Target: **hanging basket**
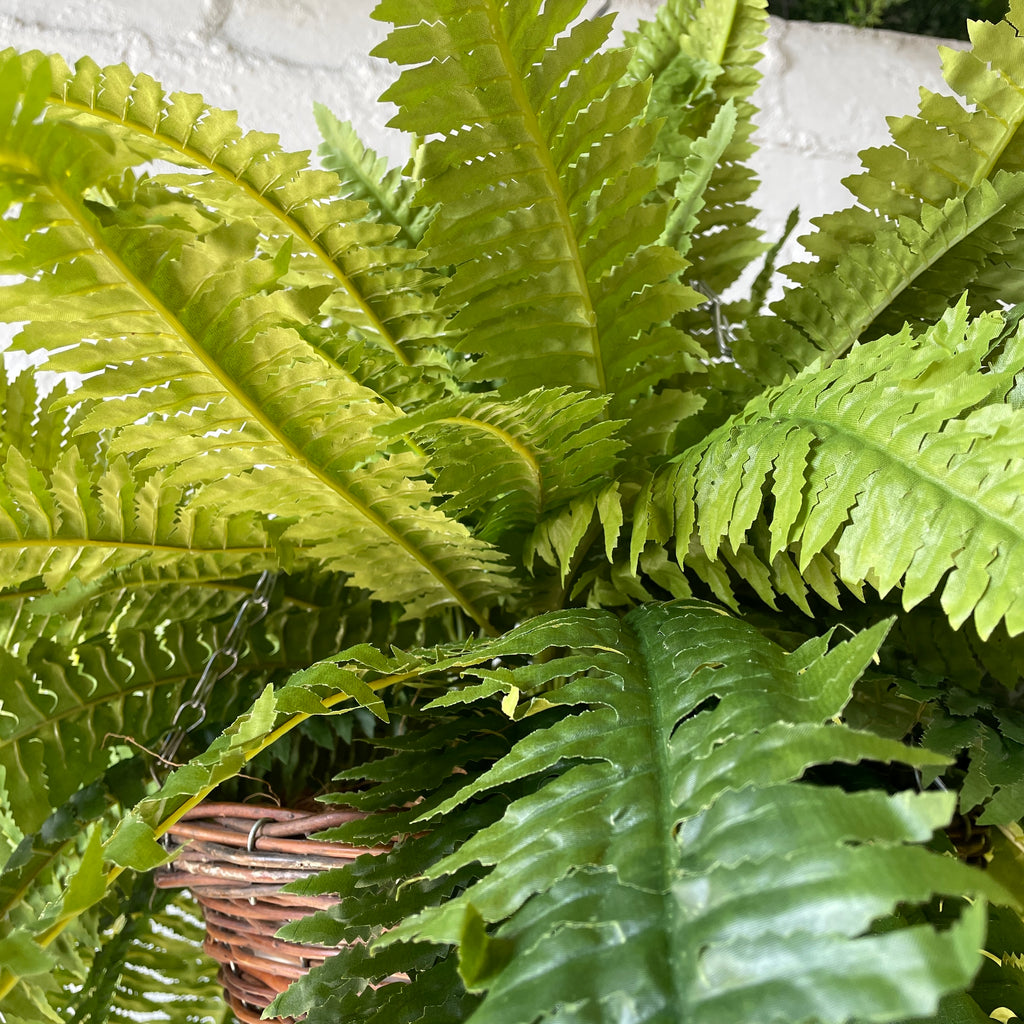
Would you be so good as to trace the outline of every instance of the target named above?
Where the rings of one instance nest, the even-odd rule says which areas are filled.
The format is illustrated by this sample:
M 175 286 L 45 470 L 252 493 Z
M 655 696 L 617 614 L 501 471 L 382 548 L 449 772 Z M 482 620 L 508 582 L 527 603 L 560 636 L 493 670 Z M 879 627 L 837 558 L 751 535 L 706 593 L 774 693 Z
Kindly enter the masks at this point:
M 365 848 L 308 839 L 309 834 L 363 817 L 362 813 L 351 809 L 317 813 L 232 803 L 209 803 L 194 808 L 168 831 L 169 848 L 177 858 L 157 873 L 156 885 L 162 888 L 188 888 L 202 907 L 206 925 L 205 951 L 220 964 L 219 978 L 232 1011 L 242 1024 L 260 1024 L 262 1011 L 292 982 L 336 953 L 338 948 L 289 942 L 273 937 L 284 924 L 338 903 L 337 897 L 295 895 L 279 892 L 283 886 L 323 870 L 341 867 L 364 853 L 388 853 L 389 846 Z M 294 1018 L 274 1018 L 290 1024 Z

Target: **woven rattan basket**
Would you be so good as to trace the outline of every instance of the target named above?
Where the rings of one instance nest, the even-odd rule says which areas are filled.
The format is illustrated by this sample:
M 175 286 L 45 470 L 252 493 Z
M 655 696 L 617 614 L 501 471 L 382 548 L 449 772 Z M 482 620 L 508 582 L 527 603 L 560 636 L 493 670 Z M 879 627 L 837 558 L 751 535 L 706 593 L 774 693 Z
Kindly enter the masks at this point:
M 290 983 L 337 952 L 336 948 L 286 942 L 273 936 L 286 923 L 338 903 L 332 896 L 299 896 L 279 892 L 282 886 L 318 871 L 342 866 L 364 853 L 388 853 L 388 847 L 362 848 L 308 839 L 310 834 L 363 816 L 353 809 L 319 813 L 231 803 L 208 803 L 189 811 L 168 833 L 170 849 L 178 852 L 175 860 L 157 873 L 156 884 L 163 888 L 188 888 L 202 907 L 206 924 L 206 952 L 220 964 L 219 978 L 232 1011 L 242 1024 L 260 1024 L 262 1012 Z M 294 1018 L 277 1018 L 290 1023 Z

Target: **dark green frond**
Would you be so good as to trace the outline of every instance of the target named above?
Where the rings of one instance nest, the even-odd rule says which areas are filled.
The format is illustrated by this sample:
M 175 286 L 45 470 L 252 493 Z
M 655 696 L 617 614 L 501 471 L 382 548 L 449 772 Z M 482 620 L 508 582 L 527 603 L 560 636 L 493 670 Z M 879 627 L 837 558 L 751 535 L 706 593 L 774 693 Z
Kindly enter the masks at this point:
M 103 946 L 95 956 L 80 991 L 69 995 L 64 1012 L 80 1024 L 103 1024 L 112 1019 L 144 1019 L 155 1024 L 183 1024 L 200 1021 L 204 1024 L 228 1024 L 233 1019 L 226 1003 L 217 976 L 217 965 L 203 952 L 204 924 L 197 905 L 188 892 L 160 893 L 153 891 L 151 877 L 144 875 L 134 881 L 130 897 L 124 900 L 122 913 L 103 930 Z
M 1001 892 L 979 873 L 921 848 L 952 811 L 950 794 L 888 793 L 878 786 L 855 793 L 799 781 L 811 766 L 858 761 L 940 764 L 940 757 L 834 723 L 884 632 L 883 626 L 829 650 L 827 638 L 810 641 L 790 656 L 717 608 L 690 602 L 634 610 L 623 621 L 600 611 L 560 613 L 534 621 L 476 650 L 477 668 L 463 658 L 465 687 L 434 703 L 451 708 L 501 697 L 504 712 L 519 719 L 553 705 L 566 711 L 549 726 L 535 728 L 487 772 L 419 820 L 428 831 L 472 806 L 471 798 L 525 786 L 503 815 L 426 872 L 429 880 L 483 867 L 489 871 L 459 894 L 413 916 L 378 940 L 385 951 L 408 941 L 458 944 L 463 983 L 484 997 L 472 1020 L 520 1024 L 554 1013 L 557 1019 L 608 1020 L 622 1015 L 637 1021 L 727 1021 L 899 1019 L 932 1012 L 942 994 L 965 986 L 977 968 L 981 909 L 955 901 L 961 919 L 941 933 L 928 926 L 900 927 L 896 907 L 929 902 L 932 893 Z M 914 985 L 877 984 L 895 956 Z M 543 663 L 519 664 L 516 655 L 536 655 L 547 648 L 555 655 Z
M 102 775 L 116 748 L 120 755 L 153 753 L 181 705 L 187 700 L 213 654 L 222 648 L 235 618 L 237 603 L 245 594 L 232 593 L 234 603 L 206 621 L 188 615 L 193 606 L 173 587 L 140 594 L 141 608 L 128 603 L 114 639 L 102 633 L 84 642 L 62 646 L 53 641 L 38 641 L 16 659 L 0 652 L 5 661 L 4 677 L 9 680 L 0 697 L 0 766 L 6 767 L 6 784 L 16 819 L 23 829 L 32 830 L 79 787 Z M 415 632 L 398 630 L 387 614 L 378 618 L 362 595 L 338 584 L 317 588 L 298 582 L 305 601 L 289 596 L 297 584 L 287 579 L 277 586 L 268 616 L 246 636 L 233 669 L 218 682 L 206 705 L 207 726 L 218 726 L 234 717 L 268 681 L 278 681 L 349 644 L 366 641 L 381 644 L 416 641 Z M 151 599 L 164 616 L 160 623 L 147 624 L 144 613 Z M 200 732 L 181 749 L 184 757 L 205 741 Z M 213 666 L 216 678 L 231 665 L 223 654 Z M 69 761 L 77 766 L 73 777 L 63 768 Z M 175 609 L 186 616 L 179 620 L 167 618 Z

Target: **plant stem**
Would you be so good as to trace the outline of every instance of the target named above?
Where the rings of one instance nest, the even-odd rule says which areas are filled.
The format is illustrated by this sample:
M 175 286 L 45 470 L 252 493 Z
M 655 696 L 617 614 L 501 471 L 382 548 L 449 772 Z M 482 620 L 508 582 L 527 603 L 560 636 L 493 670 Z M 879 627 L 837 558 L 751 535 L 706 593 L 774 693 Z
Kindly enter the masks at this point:
M 312 717 L 311 713 L 300 712 L 293 715 L 266 735 L 256 746 L 243 755 L 243 765 L 248 763 L 294 728 Z M 219 782 L 201 790 L 184 802 L 153 828 L 154 835 L 158 840 L 189 811 L 200 804 L 216 789 Z M 59 937 L 63 930 L 87 908 L 83 907 L 78 911 L 60 917 L 34 940 L 43 950 Z M 367 684 L 371 690 L 376 692 L 417 677 L 420 673 L 419 669 L 384 677 Z M 4 999 L 24 978 L 20 975 L 0 969 L 0 1000 Z M 107 874 L 104 881 L 104 892 L 108 891 L 115 881 L 128 868 L 116 864 Z M 352 700 L 349 694 L 342 692 L 322 700 L 325 710 L 348 700 Z M 355 710 L 359 705 L 353 703 L 352 707 L 343 710 Z

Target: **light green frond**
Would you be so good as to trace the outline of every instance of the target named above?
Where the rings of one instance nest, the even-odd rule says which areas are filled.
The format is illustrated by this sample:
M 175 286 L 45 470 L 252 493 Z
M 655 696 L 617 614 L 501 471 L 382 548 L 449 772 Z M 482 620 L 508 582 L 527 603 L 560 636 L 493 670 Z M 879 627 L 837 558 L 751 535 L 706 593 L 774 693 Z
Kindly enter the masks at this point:
M 861 345 L 827 368 L 811 367 L 786 385 L 768 391 L 699 446 L 678 458 L 657 481 L 654 503 L 672 524 L 681 563 L 695 544 L 712 561 L 722 548 L 737 550 L 760 517 L 766 518 L 769 537 L 761 555 L 768 563 L 788 548 L 804 574 L 821 555 L 849 585 L 869 583 L 882 594 L 899 585 L 908 609 L 936 591 L 954 627 L 972 615 L 980 636 L 987 637 L 1001 620 L 1012 635 L 1024 631 L 1024 608 L 1016 582 L 1024 568 L 1024 505 L 1021 501 L 1024 459 L 1020 444 L 1024 413 L 1006 399 L 1024 364 L 1024 345 L 1019 331 L 1004 337 L 1002 316 L 990 313 L 970 322 L 964 300 L 934 327 L 916 336 L 909 331 Z M 637 521 L 640 539 L 655 520 Z M 991 350 L 1001 351 L 997 362 L 990 363 Z
M 942 208 L 923 207 L 920 222 L 907 216 L 892 224 L 879 224 L 870 242 L 848 241 L 839 260 L 824 274 L 820 264 L 792 265 L 790 274 L 804 282 L 772 306 L 777 317 L 760 317 L 751 324 L 750 339 L 742 339 L 733 347 L 738 358 L 762 380 L 778 380 L 816 358 L 833 359 L 845 352 L 856 342 L 897 330 L 906 321 L 925 326 L 938 320 L 949 306 L 950 298 L 968 288 L 973 308 L 999 308 L 1000 302 L 1024 299 L 1016 284 L 1007 288 L 1005 279 L 1024 241 L 1024 173 L 1001 173 L 948 200 Z
M 582 6 L 578 0 L 555 0 L 542 7 L 503 0 L 479 0 L 470 6 L 385 0 L 373 15 L 398 26 L 375 53 L 407 67 L 385 96 L 400 107 L 391 124 L 427 138 L 415 160 L 415 174 L 424 180 L 416 202 L 441 205 L 424 239 L 433 265 L 455 267 L 440 301 L 457 313 L 449 325 L 459 350 L 477 357 L 466 369 L 469 380 L 497 380 L 510 395 L 524 394 L 541 384 L 614 395 L 609 414 L 627 417 L 630 403 L 658 382 L 696 366 L 694 344 L 665 322 L 697 298 L 676 279 L 684 264 L 676 252 L 656 244 L 664 225 L 666 206 L 642 202 L 657 182 L 654 168 L 641 166 L 654 141 L 655 127 L 644 122 L 648 90 L 645 83 L 619 84 L 629 62 L 625 50 L 596 51 L 609 34 L 610 17 L 571 24 Z
M 316 122 L 324 140 L 319 151 L 324 166 L 338 175 L 341 183 L 341 193 L 344 198 L 365 202 L 369 208 L 369 217 L 379 223 L 399 227 L 399 232 L 391 242 L 396 245 L 403 244 L 411 248 L 418 247 L 433 212 L 426 208 L 414 209 L 415 181 L 404 178 L 399 168 L 388 168 L 386 160 L 363 144 L 350 122 L 342 122 L 321 103 L 313 103 Z
M 805 779 L 811 766 L 870 760 L 939 764 L 942 757 L 838 725 L 836 719 L 885 632 L 885 624 L 830 649 L 827 636 L 788 654 L 718 608 L 693 601 L 638 609 L 621 620 L 605 612 L 566 612 L 543 617 L 476 651 L 479 667 L 463 670 L 464 696 L 456 689 L 442 703 L 492 701 L 515 691 L 520 700 L 574 709 L 543 728 L 536 728 L 486 773 L 421 818 L 425 827 L 493 790 L 522 789 L 501 818 L 479 832 L 426 873 L 431 879 L 483 865 L 487 874 L 387 932 L 379 942 L 386 950 L 404 941 L 457 944 L 463 983 L 484 997 L 473 1019 L 490 1024 L 522 1024 L 550 1014 L 554 1020 L 719 1021 L 901 1019 L 933 1012 L 942 994 L 963 989 L 978 968 L 982 910 L 955 898 L 970 891 L 1008 898 L 981 873 L 922 848 L 953 811 L 951 794 L 888 791 L 879 783 L 855 793 Z M 947 895 L 958 918 L 950 930 L 904 924 L 898 909 L 927 903 L 936 891 Z M 555 656 L 517 667 L 516 652 L 533 655 L 548 647 Z M 893 957 L 900 957 L 901 984 L 889 983 Z M 489 672 L 490 657 L 502 658 L 502 672 Z
M 260 225 L 270 235 L 288 239 L 296 253 L 304 254 L 303 269 L 315 282 L 332 286 L 330 312 L 363 338 L 387 350 L 398 363 L 414 362 L 417 348 L 436 334 L 432 280 L 415 269 L 416 257 L 406 248 L 389 244 L 398 229 L 366 223 L 367 204 L 339 197 L 339 181 L 333 173 L 308 169 L 306 155 L 282 153 L 276 136 L 259 132 L 241 133 L 233 113 L 210 108 L 196 94 L 176 93 L 166 98 L 161 86 L 148 75 L 135 75 L 124 65 L 103 68 L 84 58 L 72 73 L 58 57 L 45 57 L 37 52 L 16 58 L 9 50 L 0 57 L 25 68 L 24 74 L 44 74 L 48 68 L 53 82 L 40 98 L 46 104 L 46 118 L 88 126 L 101 123 L 107 138 L 117 138 L 135 154 L 134 163 L 157 159 L 200 170 L 199 176 L 174 177 L 176 185 L 186 185 L 206 201 Z M 398 283 L 399 301 L 392 299 L 390 286 Z
M 952 298 L 968 290 L 975 311 L 1024 300 L 1019 276 L 1013 271 L 1024 252 L 1024 197 L 1020 183 L 1024 165 L 1024 42 L 1009 19 L 998 24 L 970 23 L 972 51 L 942 50 L 945 80 L 964 102 L 924 90 L 918 114 L 889 120 L 894 144 L 862 152 L 863 171 L 846 180 L 859 205 L 815 220 L 816 230 L 801 240 L 815 260 L 783 268 L 798 285 L 771 307 L 776 315 L 754 322 L 745 344 L 736 348 L 737 355 L 764 380 L 776 382 L 824 353 L 827 360 L 843 353 L 859 338 L 870 338 L 894 331 L 906 320 L 923 324 L 937 322 Z
M 749 101 L 761 77 L 755 66 L 761 57 L 767 23 L 765 0 L 668 0 L 652 22 L 641 22 L 636 32 L 626 33 L 627 42 L 635 48 L 628 75 L 637 82 L 653 76 L 649 118 L 665 118 L 652 153 L 659 158 L 658 191 L 665 197 L 675 196 L 681 207 L 671 214 L 666 241 L 682 244 L 691 265 L 686 279 L 698 281 L 716 293 L 722 293 L 765 248 L 753 223 L 757 211 L 749 203 L 759 181 L 746 163 L 756 148 L 750 140 L 756 108 Z M 694 181 L 695 161 L 709 156 L 702 149 L 715 148 L 707 172 Z M 721 119 L 728 108 L 733 128 L 726 133 Z
M 64 399 L 67 393 L 66 383 L 59 381 L 44 394 L 34 373 L 23 369 L 12 381 L 2 371 L 2 360 L 0 360 L 0 452 L 14 447 L 33 465 L 45 470 L 51 469 L 63 451 L 71 442 L 70 436 L 76 425 L 77 418 L 73 410 L 63 408 L 56 412 L 48 408 L 49 404 Z M 87 460 L 100 461 L 103 456 L 98 447 L 98 438 L 89 438 L 83 435 L 75 439 L 75 444 Z
M 675 203 L 667 220 L 660 242 L 674 247 L 683 255 L 687 254 L 693 243 L 693 235 L 698 225 L 700 211 L 704 208 L 706 195 L 713 173 L 719 165 L 737 127 L 735 107 L 730 100 L 717 114 L 706 135 L 693 142 L 683 162 L 681 172 L 674 181 L 673 196 Z
M 27 350 L 52 344 L 48 328 L 74 320 L 77 337 L 68 331 L 63 352 L 50 358 L 49 368 L 91 373 L 74 396 L 87 410 L 81 429 L 117 431 L 111 450 L 146 454 L 140 465 L 174 465 L 170 479 L 190 488 L 211 480 L 218 484 L 192 496 L 193 515 L 220 514 L 244 492 L 249 509 L 297 522 L 290 534 L 322 566 L 352 573 L 354 585 L 369 587 L 382 600 L 405 602 L 411 616 L 454 602 L 483 623 L 477 603 L 502 593 L 503 568 L 498 554 L 430 504 L 434 494 L 419 478 L 425 470 L 415 454 L 381 454 L 371 428 L 401 413 L 310 346 L 295 327 L 318 311 L 323 290 L 283 286 L 291 259 L 287 246 L 270 255 L 261 250 L 257 229 L 242 223 L 220 224 L 191 200 L 148 181 L 124 180 L 124 197 L 109 190 L 106 204 L 84 200 L 48 180 L 49 167 L 40 161 L 34 169 L 39 185 L 34 202 L 26 202 L 11 223 L 24 227 L 21 253 L 11 268 L 31 277 L 0 291 L 0 313 L 8 320 L 32 320 L 14 342 Z M 55 246 L 48 227 L 61 224 L 61 246 Z
M 566 506 L 539 522 L 531 533 L 524 547 L 523 558 L 528 571 L 533 572 L 536 559 L 558 570 L 563 587 L 573 600 L 577 600 L 596 582 L 589 577 L 593 574 L 580 563 L 599 536 L 604 540 L 596 574 L 615 572 L 615 566 L 609 566 L 624 522 L 623 491 L 618 483 L 611 483 L 599 489 L 592 489 L 569 502 Z M 622 580 L 634 599 L 644 600 L 650 597 L 631 573 L 629 578 Z M 618 598 L 607 602 L 613 605 L 627 603 Z M 570 579 L 570 575 L 579 575 L 580 580 Z
M 182 487 L 170 485 L 158 474 L 139 478 L 122 458 L 115 460 L 106 471 L 89 471 L 76 448 L 66 449 L 48 475 L 27 462 L 19 450 L 11 447 L 0 470 L 0 571 L 5 592 L 42 576 L 48 590 L 58 590 L 72 580 L 85 584 L 144 559 L 149 573 L 188 562 L 190 572 L 214 569 L 220 575 L 242 575 L 280 563 L 277 551 L 252 512 L 229 520 L 186 508 Z
M 443 507 L 452 515 L 477 521 L 476 535 L 497 542 L 508 532 L 520 534 L 583 493 L 613 476 L 624 443 L 615 436 L 619 424 L 603 417 L 606 401 L 560 388 L 539 389 L 508 401 L 472 394 L 434 404 L 421 413 L 401 419 L 387 430 L 407 432 L 429 453 L 436 491 L 451 495 Z

